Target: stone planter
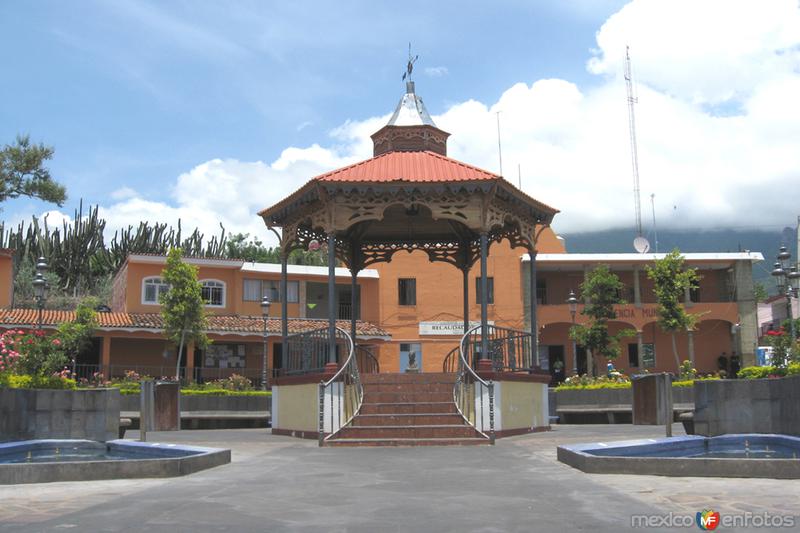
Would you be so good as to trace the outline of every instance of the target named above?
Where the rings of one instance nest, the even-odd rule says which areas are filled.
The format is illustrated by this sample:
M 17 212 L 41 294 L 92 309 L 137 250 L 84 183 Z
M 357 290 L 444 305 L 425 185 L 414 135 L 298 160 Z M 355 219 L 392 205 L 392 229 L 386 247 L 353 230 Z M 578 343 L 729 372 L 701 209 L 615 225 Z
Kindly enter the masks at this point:
M 551 413 L 558 415 L 560 423 L 630 423 L 632 418 L 633 392 L 631 388 L 621 389 L 567 390 L 555 391 L 551 408 Z M 676 412 L 684 410 L 691 410 L 693 402 L 693 389 L 689 387 L 672 387 L 673 405 Z
M 800 436 L 800 375 L 785 378 L 744 380 L 719 380 L 697 381 L 694 385 L 695 402 L 694 423 L 695 432 L 699 435 L 714 436 L 725 434 L 750 433 L 783 434 Z
M 5 389 L 0 389 L 0 441 L 47 439 L 85 439 L 103 442 L 117 438 L 120 418 L 120 397 L 119 390 L 114 388 L 106 389 L 55 390 L 33 389 Z
M 250 411 L 265 412 L 270 410 L 271 398 L 267 396 L 207 396 L 185 395 L 181 394 L 180 403 L 182 412 L 215 411 Z M 140 410 L 140 395 L 125 395 L 121 397 L 121 410 L 136 412 Z

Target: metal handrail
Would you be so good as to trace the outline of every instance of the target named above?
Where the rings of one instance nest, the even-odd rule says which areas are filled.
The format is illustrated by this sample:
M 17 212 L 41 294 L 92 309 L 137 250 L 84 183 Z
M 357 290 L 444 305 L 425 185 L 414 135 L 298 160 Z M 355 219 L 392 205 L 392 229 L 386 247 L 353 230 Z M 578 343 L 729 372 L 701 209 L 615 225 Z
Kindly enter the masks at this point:
M 346 360 L 332 377 L 319 383 L 319 445 L 322 445 L 350 423 L 360 410 L 363 400 L 363 386 L 361 382 L 353 341 L 348 332 L 340 328 L 336 328 L 337 338 L 344 339 L 348 344 L 348 355 Z M 330 423 L 326 429 L 326 421 Z
M 358 361 L 359 371 L 364 374 L 380 373 L 380 365 L 378 360 L 372 352 L 369 346 L 356 344 L 355 348 Z
M 460 356 L 460 344 L 455 347 L 445 356 L 442 367 L 442 373 L 452 373 L 456 372 L 458 360 Z
M 459 347 L 460 354 L 453 395 L 456 408 L 465 421 L 494 445 L 495 440 L 494 419 L 494 385 L 492 381 L 485 381 L 472 368 L 465 355 L 465 344 L 475 330 L 480 329 L 482 326 L 476 326 L 463 334 Z

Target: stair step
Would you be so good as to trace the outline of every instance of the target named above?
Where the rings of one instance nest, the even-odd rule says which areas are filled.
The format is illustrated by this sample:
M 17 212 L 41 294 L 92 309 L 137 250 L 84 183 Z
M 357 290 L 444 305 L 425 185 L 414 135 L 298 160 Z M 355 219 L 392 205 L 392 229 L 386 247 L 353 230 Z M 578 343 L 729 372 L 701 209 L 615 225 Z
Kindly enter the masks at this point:
M 491 442 L 485 438 L 482 437 L 478 438 L 394 438 L 390 439 L 374 438 L 335 438 L 325 442 L 325 446 L 343 447 L 352 446 L 440 446 L 467 445 L 487 445 Z
M 448 383 L 452 385 L 455 383 L 455 373 L 422 373 L 416 374 L 402 373 L 380 373 L 378 374 L 365 374 L 360 377 L 363 384 L 380 383 L 392 383 L 396 384 L 403 383 Z
M 366 414 L 360 413 L 353 421 L 353 427 L 364 426 L 424 426 L 463 425 L 463 419 L 460 414 L 446 413 L 403 413 L 381 414 Z
M 364 394 L 364 402 L 379 403 L 424 403 L 453 401 L 453 394 L 452 390 L 444 392 L 370 392 L 365 387 Z
M 397 402 L 387 403 L 371 402 L 365 401 L 362 405 L 359 415 L 386 414 L 457 414 L 458 410 L 452 400 L 445 402 Z
M 380 438 L 385 439 L 408 438 L 474 438 L 480 436 L 475 429 L 467 425 L 431 425 L 379 426 L 355 426 L 351 425 L 342 429 L 338 435 L 342 438 Z
M 454 383 L 443 383 L 433 382 L 431 383 L 363 383 L 364 391 L 372 393 L 387 392 L 408 393 L 443 392 L 448 392 L 452 394 Z

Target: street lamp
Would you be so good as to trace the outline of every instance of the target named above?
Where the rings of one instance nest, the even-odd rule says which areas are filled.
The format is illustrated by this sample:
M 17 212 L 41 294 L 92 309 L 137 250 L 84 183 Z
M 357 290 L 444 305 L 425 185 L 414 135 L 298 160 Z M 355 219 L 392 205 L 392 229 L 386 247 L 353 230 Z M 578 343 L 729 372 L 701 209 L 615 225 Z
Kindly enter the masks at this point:
M 268 329 L 268 323 L 269 311 L 271 303 L 267 295 L 262 297 L 261 306 L 264 326 L 263 333 L 263 350 L 262 373 L 262 390 L 267 391 L 267 373 L 268 351 L 268 339 L 267 335 Z
M 800 290 L 800 272 L 798 272 L 796 265 L 790 265 L 791 254 L 788 251 L 786 246 L 781 246 L 777 255 L 772 274 L 775 278 L 778 291 L 778 294 L 785 294 L 787 305 L 787 314 L 790 324 L 791 338 L 793 342 L 796 337 L 796 330 L 793 318 L 792 307 L 792 297 L 797 297 Z
M 44 277 L 49 268 L 44 258 L 40 256 L 35 266 L 36 272 L 35 277 L 32 283 L 34 291 L 34 299 L 38 312 L 38 329 L 42 330 L 43 316 L 42 318 L 43 311 L 47 298 L 47 290 L 49 289 L 49 285 Z
M 575 294 L 571 288 L 567 302 L 569 308 L 570 316 L 571 314 L 572 327 L 574 327 L 578 301 Z M 575 338 L 572 338 L 572 347 L 573 369 L 574 374 L 578 375 L 578 373 L 576 343 Z

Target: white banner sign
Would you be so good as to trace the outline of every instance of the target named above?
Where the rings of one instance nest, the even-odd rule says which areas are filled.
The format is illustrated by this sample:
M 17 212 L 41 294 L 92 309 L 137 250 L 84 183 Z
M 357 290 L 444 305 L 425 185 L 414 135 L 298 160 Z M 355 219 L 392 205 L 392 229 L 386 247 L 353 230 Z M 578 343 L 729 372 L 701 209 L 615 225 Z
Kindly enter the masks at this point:
M 449 336 L 463 335 L 464 331 L 463 322 L 459 321 L 437 321 L 433 322 L 419 322 L 419 335 L 451 335 Z M 480 322 L 472 321 L 468 324 L 470 328 L 480 325 Z M 488 325 L 494 325 L 494 321 L 488 321 Z

